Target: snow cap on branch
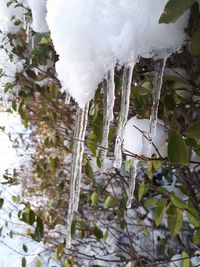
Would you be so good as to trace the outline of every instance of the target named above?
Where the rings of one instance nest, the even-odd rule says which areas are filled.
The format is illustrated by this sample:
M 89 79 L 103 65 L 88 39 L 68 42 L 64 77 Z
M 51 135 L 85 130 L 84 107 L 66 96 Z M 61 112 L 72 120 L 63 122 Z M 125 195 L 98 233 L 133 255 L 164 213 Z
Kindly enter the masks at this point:
M 137 59 L 139 56 L 150 57 L 153 55 L 159 57 L 165 57 L 180 48 L 185 38 L 184 29 L 187 20 L 187 16 L 181 17 L 176 23 L 167 25 L 157 23 L 167 1 L 168 0 L 100 0 L 96 1 L 92 0 L 87 0 L 83 1 L 79 0 L 61 0 L 57 1 L 51 0 L 47 0 L 47 21 L 56 51 L 59 55 L 59 60 L 56 64 L 56 69 L 64 89 L 68 89 L 70 93 L 78 103 L 82 107 L 92 98 L 98 85 L 103 79 L 109 70 L 113 69 L 117 63 L 123 65 L 133 58 Z

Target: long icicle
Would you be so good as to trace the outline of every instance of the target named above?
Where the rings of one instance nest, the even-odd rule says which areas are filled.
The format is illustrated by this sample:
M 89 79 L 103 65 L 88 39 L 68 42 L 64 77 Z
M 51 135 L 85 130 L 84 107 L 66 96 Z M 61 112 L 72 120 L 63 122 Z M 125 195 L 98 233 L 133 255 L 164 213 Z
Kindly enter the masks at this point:
M 116 168 L 120 168 L 122 163 L 122 145 L 124 133 L 124 129 L 127 121 L 128 116 L 129 104 L 131 88 L 132 77 L 134 65 L 134 64 L 133 60 L 131 63 L 127 64 L 124 68 L 122 84 L 121 95 L 121 105 L 119 123 L 115 145 L 114 155 L 115 155 L 114 167 Z
M 82 140 L 79 142 L 79 146 L 78 148 L 80 152 L 79 152 L 80 154 L 77 169 L 78 167 L 78 172 L 76 180 L 75 195 L 75 202 L 74 211 L 76 212 L 78 209 L 80 194 L 81 185 L 82 171 L 82 165 L 84 149 L 84 145 L 86 130 L 88 119 L 88 114 L 89 104 L 87 104 L 82 112 L 83 112 L 83 116 L 81 116 L 81 124 L 82 126 L 81 131 L 79 136 L 79 140 Z
M 105 171 L 106 167 L 106 160 L 108 144 L 108 139 L 110 127 L 110 123 L 113 121 L 114 117 L 113 111 L 115 99 L 115 88 L 114 73 L 114 69 L 110 71 L 109 70 L 106 81 L 103 83 L 104 95 L 104 102 L 103 121 L 103 135 L 102 142 L 101 147 L 102 145 L 101 155 L 102 167 L 102 171 Z
M 137 168 L 139 161 L 138 159 L 134 159 L 133 164 L 131 167 L 130 173 L 129 184 L 129 188 L 128 199 L 126 204 L 126 208 L 129 209 L 131 208 L 132 201 L 134 197 L 135 186 L 136 182 L 137 172 Z
M 66 243 L 66 247 L 69 248 L 71 247 L 71 227 L 75 210 L 75 205 L 77 205 L 76 201 L 77 193 L 76 188 L 77 190 L 77 177 L 80 178 L 81 174 L 81 168 L 83 156 L 84 146 L 84 140 L 87 122 L 88 106 L 87 104 L 83 109 L 82 109 L 78 107 L 77 109 L 75 125 L 74 142 L 73 150 L 72 155 L 72 164 L 70 178 L 70 194 L 68 211 L 67 224 Z
M 162 87 L 164 71 L 166 63 L 167 58 L 161 58 L 156 60 L 155 59 L 154 68 L 155 73 L 154 80 L 152 93 L 153 103 L 151 109 L 150 122 L 149 137 L 150 143 L 148 151 L 149 158 L 151 156 L 151 152 L 153 140 L 155 138 L 156 134 L 157 120 L 158 116 L 158 112 L 160 97 Z

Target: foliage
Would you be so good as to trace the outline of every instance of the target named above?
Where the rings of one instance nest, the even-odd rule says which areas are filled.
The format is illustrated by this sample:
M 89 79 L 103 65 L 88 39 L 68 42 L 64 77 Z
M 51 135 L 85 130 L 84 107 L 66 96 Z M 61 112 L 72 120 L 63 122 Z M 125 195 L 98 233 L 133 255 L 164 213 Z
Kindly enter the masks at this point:
M 166 158 L 156 156 L 152 159 L 142 158 L 148 168 L 141 167 L 137 178 L 135 196 L 131 210 L 126 209 L 129 173 L 125 170 L 118 171 L 112 168 L 102 174 L 98 169 L 101 165 L 100 156 L 100 146 L 102 137 L 103 109 L 101 87 L 97 90 L 96 95 L 90 106 L 88 132 L 83 165 L 84 189 L 81 193 L 80 206 L 72 225 L 71 234 L 75 240 L 72 249 L 65 250 L 65 241 L 61 230 L 57 239 L 50 232 L 59 225 L 65 225 L 66 209 L 68 203 L 71 148 L 73 143 L 73 129 L 76 105 L 72 99 L 69 105 L 65 105 L 65 95 L 60 93 L 60 84 L 56 77 L 54 64 L 58 58 L 53 48 L 49 34 L 30 33 L 34 41 L 34 49 L 31 50 L 26 40 L 26 31 L 22 29 L 15 35 L 8 36 L 11 43 L 16 37 L 16 42 L 13 46 L 13 52 L 26 62 L 23 71 L 17 74 L 15 84 L 5 84 L 5 91 L 12 95 L 10 111 L 17 111 L 20 115 L 24 126 L 32 129 L 31 140 L 25 144 L 29 147 L 34 147 L 31 158 L 31 167 L 25 177 L 18 177 L 18 181 L 23 184 L 25 195 L 23 199 L 13 196 L 13 202 L 24 204 L 24 210 L 20 211 L 18 215 L 19 219 L 28 225 L 26 235 L 37 241 L 43 241 L 48 247 L 52 246 L 56 260 L 62 267 L 79 266 L 88 261 L 90 266 L 110 266 L 115 263 L 122 267 L 129 262 L 134 266 L 148 266 L 153 262 L 162 266 L 176 254 L 181 253 L 182 266 L 189 266 L 195 251 L 200 245 L 200 177 L 199 166 L 200 146 L 199 142 L 200 134 L 200 118 L 199 107 L 200 103 L 199 76 L 199 33 L 200 15 L 198 9 L 198 4 L 194 1 L 172 1 L 167 2 L 165 10 L 160 19 L 160 23 L 172 23 L 188 8 L 192 8 L 188 32 L 191 39 L 191 46 L 180 54 L 172 55 L 167 63 L 168 70 L 164 78 L 163 89 L 159 109 L 159 117 L 166 122 L 168 134 L 168 154 Z M 134 80 L 131 95 L 130 116 L 136 114 L 144 118 L 149 118 L 152 101 L 151 93 L 152 87 L 152 73 L 154 69 L 153 59 L 141 59 L 134 69 Z M 122 76 L 121 70 L 116 70 L 116 94 L 115 117 L 109 136 L 109 157 L 113 158 L 113 145 L 121 95 L 119 90 Z M 35 207 L 30 199 L 32 195 L 48 197 L 48 205 Z M 20 86 L 19 94 L 15 94 L 14 88 L 16 84 Z M 5 175 L 5 182 L 12 184 L 13 180 Z M 184 69 L 186 76 L 176 70 L 180 67 Z M 26 258 L 22 257 L 22 266 L 26 266 Z M 28 247 L 24 244 L 23 251 L 28 254 Z M 41 266 L 40 258 L 36 260 L 36 266 Z M 114 254 L 115 258 L 109 261 L 109 254 Z M 4 203 L 4 199 L 0 198 L 0 209 Z M 124 157 L 124 165 L 129 166 Z M 158 236 L 155 241 L 154 234 Z M 10 0 L 9 5 L 14 2 Z

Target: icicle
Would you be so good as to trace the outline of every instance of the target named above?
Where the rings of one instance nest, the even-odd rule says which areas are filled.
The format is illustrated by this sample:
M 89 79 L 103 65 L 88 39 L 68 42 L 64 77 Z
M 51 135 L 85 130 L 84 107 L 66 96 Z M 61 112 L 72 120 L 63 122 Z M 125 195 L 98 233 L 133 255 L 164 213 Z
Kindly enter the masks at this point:
M 23 30 L 26 30 L 27 26 L 26 20 L 26 16 L 24 12 L 23 17 Z
M 155 61 L 154 68 L 155 74 L 153 88 L 152 93 L 153 103 L 151 109 L 150 121 L 149 138 L 149 143 L 150 143 L 148 151 L 149 158 L 151 155 L 151 151 L 153 140 L 156 135 L 156 129 L 158 112 L 160 97 L 162 86 L 163 80 L 163 76 L 166 62 L 167 58 L 160 58 Z
M 78 206 L 80 192 L 81 174 L 82 161 L 83 157 L 84 147 L 84 142 L 87 123 L 88 113 L 88 106 L 90 105 L 86 105 L 85 108 L 82 109 L 78 107 L 77 109 L 75 126 L 75 130 L 74 139 L 75 139 L 74 144 L 72 155 L 72 163 L 70 179 L 70 191 L 69 206 L 68 210 L 67 227 L 67 231 L 66 238 L 67 242 L 66 244 L 67 248 L 71 248 L 71 227 L 73 219 L 74 212 L 77 210 Z
M 113 120 L 114 116 L 113 111 L 115 99 L 115 88 L 114 73 L 114 69 L 108 72 L 107 81 L 103 83 L 104 95 L 104 102 L 103 121 L 103 137 L 101 147 L 102 145 L 101 155 L 102 167 L 102 171 L 105 171 L 106 167 L 106 160 L 108 144 L 108 138 L 109 134 L 110 124 Z
M 139 161 L 138 159 L 134 159 L 133 164 L 130 171 L 130 176 L 129 180 L 130 180 L 129 184 L 129 188 L 128 199 L 126 204 L 126 208 L 129 209 L 131 208 L 132 201 L 134 197 L 134 193 L 136 181 L 137 173 L 137 168 Z
M 81 176 L 82 164 L 84 149 L 84 145 L 86 130 L 88 118 L 88 114 L 89 104 L 84 107 L 86 108 L 82 110 L 81 120 L 80 124 L 81 122 L 82 127 L 80 127 L 80 132 L 78 140 L 80 140 L 78 149 L 80 154 L 78 160 L 79 160 L 78 163 L 77 169 L 78 167 L 78 172 L 76 181 L 75 196 L 75 205 L 74 210 L 77 211 L 78 209 L 79 200 L 80 196 L 81 182 Z
M 27 22 L 26 27 L 26 43 L 28 44 L 30 40 L 30 24 L 31 23 Z
M 127 64 L 124 68 L 122 84 L 121 95 L 121 106 L 120 113 L 119 124 L 117 132 L 117 136 L 116 138 L 114 155 L 115 155 L 114 167 L 116 168 L 120 168 L 122 163 L 122 144 L 124 132 L 125 125 L 127 121 L 129 106 L 129 100 L 130 96 L 131 88 L 132 75 L 134 66 L 134 62 L 132 61 L 131 63 Z
M 71 96 L 68 91 L 66 91 L 65 102 L 66 105 L 69 105 L 71 98 Z

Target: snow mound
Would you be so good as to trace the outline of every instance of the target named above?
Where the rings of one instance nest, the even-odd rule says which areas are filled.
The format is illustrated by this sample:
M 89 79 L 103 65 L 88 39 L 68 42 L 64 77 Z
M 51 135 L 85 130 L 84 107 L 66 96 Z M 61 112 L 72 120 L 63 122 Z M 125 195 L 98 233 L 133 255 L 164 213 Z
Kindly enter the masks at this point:
M 29 8 L 31 9 L 32 15 L 32 20 L 31 28 L 36 32 L 42 33 L 49 32 L 49 29 L 45 19 L 47 11 L 46 8 L 46 0 L 27 0 Z
M 128 121 L 125 128 L 124 134 L 123 149 L 127 151 L 140 156 L 144 156 L 148 157 L 148 150 L 150 143 L 150 141 L 148 141 L 148 137 L 150 124 L 150 120 L 148 119 L 139 119 L 135 116 Z M 155 146 L 159 152 L 162 156 L 166 156 L 166 147 L 165 143 L 166 139 L 166 135 L 164 127 L 164 123 L 160 120 L 158 120 L 157 124 L 157 128 L 155 137 L 153 139 L 153 144 L 154 144 L 151 148 L 151 154 L 157 153 L 156 152 Z
M 184 27 L 187 21 L 187 15 L 181 17 L 176 23 L 167 25 L 157 23 L 167 1 L 168 0 L 106 0 L 101 0 L 95 1 L 87 0 L 83 1 L 79 0 L 63 0 L 57 1 L 51 0 L 47 0 L 47 21 L 55 48 L 59 56 L 59 60 L 56 65 L 58 76 L 65 90 L 68 89 L 70 93 L 82 108 L 93 96 L 98 85 L 110 70 L 114 68 L 116 64 L 123 65 L 134 59 L 137 60 L 138 56 L 149 57 L 166 57 L 180 48 L 185 39 Z

